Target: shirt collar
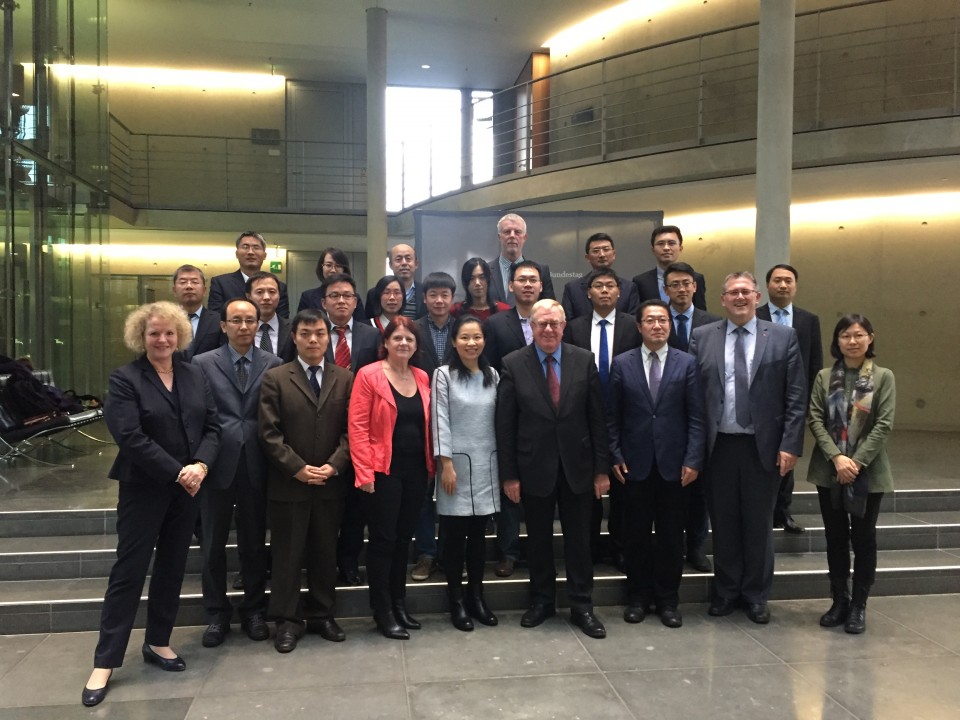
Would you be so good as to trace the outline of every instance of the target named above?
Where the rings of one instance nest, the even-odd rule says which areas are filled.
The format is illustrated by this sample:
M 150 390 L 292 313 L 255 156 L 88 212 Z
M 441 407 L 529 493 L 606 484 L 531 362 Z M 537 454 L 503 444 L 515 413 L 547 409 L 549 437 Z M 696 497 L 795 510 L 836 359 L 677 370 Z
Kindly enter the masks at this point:
M 297 360 L 309 378 L 309 365 L 297 354 Z M 318 374 L 321 375 L 323 374 L 324 366 L 324 359 L 320 360 Z
M 655 351 L 649 349 L 645 344 L 641 344 L 642 351 L 645 361 L 649 362 L 649 356 L 652 354 L 656 354 L 660 360 L 662 364 L 665 360 L 668 350 L 668 345 L 664 344 L 659 350 Z
M 614 324 L 616 313 L 616 307 L 614 307 L 607 316 L 601 316 L 595 309 L 593 312 L 593 316 L 592 321 L 594 325 L 598 324 L 602 320 L 607 320 L 608 324 L 612 326 Z
M 694 305 L 692 303 L 684 312 L 678 312 L 671 304 L 670 309 L 671 313 L 674 318 L 678 316 L 682 315 L 686 317 L 691 321 L 694 309 Z
M 555 352 L 551 353 L 551 355 L 555 360 L 559 367 L 561 356 L 562 344 L 559 344 Z M 542 350 L 534 343 L 534 347 L 538 355 L 539 360 L 542 365 L 548 355 Z
M 756 336 L 757 326 L 757 318 L 755 316 L 742 326 L 752 335 Z M 727 324 L 727 334 L 732 334 L 738 326 L 728 319 Z
M 792 317 L 793 313 L 794 313 L 793 308 L 794 307 L 792 303 L 788 304 L 785 308 L 780 308 L 776 305 L 772 303 L 769 303 L 768 307 L 771 313 L 771 317 L 775 317 L 778 310 L 782 310 L 785 311 L 788 317 Z
M 244 357 L 251 363 L 253 362 L 254 350 L 254 346 L 251 346 L 245 354 L 241 356 L 228 342 L 226 345 L 232 364 L 236 364 L 240 357 Z

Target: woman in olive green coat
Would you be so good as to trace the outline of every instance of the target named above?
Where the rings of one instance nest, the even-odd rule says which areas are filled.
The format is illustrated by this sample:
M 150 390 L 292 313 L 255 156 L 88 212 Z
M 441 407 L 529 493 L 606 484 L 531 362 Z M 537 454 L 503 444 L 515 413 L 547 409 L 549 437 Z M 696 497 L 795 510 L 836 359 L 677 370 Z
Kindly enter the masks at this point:
M 852 314 L 841 318 L 834 329 L 830 352 L 837 362 L 817 375 L 811 394 L 808 423 L 817 444 L 810 461 L 808 480 L 816 485 L 824 524 L 833 604 L 819 621 L 824 628 L 844 625 L 846 632 L 856 634 L 865 631 L 865 604 L 876 573 L 877 558 L 876 525 L 883 493 L 893 490 L 893 479 L 885 444 L 893 425 L 895 406 L 895 381 L 892 371 L 874 364 L 874 332 L 870 322 L 864 315 Z M 851 544 L 855 555 L 852 598 L 848 587 Z

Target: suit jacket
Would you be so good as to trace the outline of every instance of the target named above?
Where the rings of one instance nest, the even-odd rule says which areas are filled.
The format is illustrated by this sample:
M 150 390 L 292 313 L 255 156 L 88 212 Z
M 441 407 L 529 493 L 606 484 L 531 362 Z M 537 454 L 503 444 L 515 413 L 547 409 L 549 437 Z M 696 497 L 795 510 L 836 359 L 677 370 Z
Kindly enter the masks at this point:
M 315 309 L 323 309 L 322 301 L 323 299 L 319 287 L 303 291 L 300 297 L 297 312 L 308 308 Z M 357 305 L 353 314 L 355 322 L 366 323 L 368 319 L 364 308 L 364 304 L 358 293 L 357 296 Z
M 198 320 L 197 330 L 189 346 L 183 351 L 182 356 L 185 360 L 190 360 L 195 356 L 216 349 L 226 342 L 226 337 L 221 330 L 219 312 L 213 312 L 205 307 L 200 314 Z
M 246 296 L 246 284 L 239 269 L 231 273 L 219 275 L 212 278 L 208 299 L 208 308 L 218 314 L 224 303 L 234 298 Z M 280 280 L 279 285 L 280 296 L 277 313 L 280 317 L 285 318 L 289 317 L 289 304 L 287 287 L 285 283 Z
M 271 339 L 274 343 L 275 354 L 284 362 L 290 362 L 296 358 L 296 347 L 293 341 L 292 332 L 292 325 L 291 321 L 284 317 L 278 315 L 278 329 L 276 337 L 271 336 Z
M 491 271 L 490 296 L 493 301 L 507 302 L 507 294 L 505 285 L 502 281 L 502 274 L 500 270 L 499 256 L 488 261 Z M 548 264 L 538 263 L 541 267 L 542 273 L 541 279 L 542 283 L 542 290 L 540 299 L 556 299 L 555 293 Z
M 632 279 L 636 286 L 640 303 L 649 299 L 661 299 L 657 277 L 657 269 L 655 268 L 637 275 Z M 703 275 L 695 272 L 694 277 L 697 284 L 697 288 L 693 298 L 693 305 L 702 310 L 706 310 L 705 292 L 706 292 L 705 280 Z
M 431 321 L 429 315 L 416 320 L 421 340 L 421 346 L 418 350 L 414 364 L 426 372 L 428 376 L 432 378 L 434 371 L 439 367 L 444 364 L 444 358 L 439 357 L 436 351 L 430 332 L 430 325 Z M 452 337 L 448 337 L 448 349 L 452 344 Z M 453 321 L 451 317 L 450 329 L 452 332 Z
M 560 467 L 573 493 L 592 493 L 594 475 L 609 472 L 609 447 L 598 372 L 590 352 L 562 343 L 559 409 L 551 400 L 544 372 L 533 344 L 508 355 L 503 361 L 496 411 L 496 429 L 500 481 L 520 480 L 522 492 L 537 497 L 548 497 L 554 490 Z
M 178 356 L 174 356 L 174 385 L 172 393 L 168 391 L 145 356 L 117 369 L 111 374 L 104 414 L 107 426 L 118 445 L 119 450 L 108 476 L 122 482 L 173 484 L 184 465 L 199 460 L 212 467 L 217 457 L 221 432 L 214 397 L 200 369 L 191 365 Z
M 502 365 L 502 358 L 514 351 L 525 347 L 526 343 L 518 313 L 514 308 L 493 314 L 484 324 L 485 344 L 484 353 L 492 367 L 500 372 Z
M 753 362 L 750 370 L 749 403 L 760 462 L 767 471 L 774 471 L 778 450 L 801 456 L 803 445 L 803 428 L 807 396 L 799 345 L 794 330 L 763 320 L 757 320 L 757 334 Z M 707 418 L 707 453 L 712 452 L 723 411 L 724 391 L 726 319 L 697 328 L 692 334 L 689 352 L 696 358 L 706 398 Z
M 217 489 L 227 489 L 233 486 L 241 455 L 245 458 L 247 472 L 252 486 L 262 488 L 265 481 L 266 462 L 259 443 L 258 414 L 260 390 L 263 373 L 282 364 L 282 359 L 253 347 L 253 360 L 248 366 L 248 377 L 245 389 L 241 390 L 238 383 L 236 368 L 231 359 L 229 348 L 225 345 L 211 351 L 195 356 L 191 363 L 200 367 L 216 399 L 221 430 L 220 450 L 216 461 L 204 481 L 204 485 Z
M 352 338 L 351 359 L 351 370 L 355 375 L 359 368 L 374 362 L 378 359 L 378 353 L 382 340 L 381 333 L 366 321 L 357 321 L 355 316 L 351 332 Z M 331 363 L 335 363 L 335 346 L 338 339 L 335 329 L 331 334 L 331 339 L 326 352 L 325 359 Z
M 721 317 L 700 309 L 694 306 L 691 326 L 687 328 L 688 335 L 687 340 L 689 344 L 693 329 L 721 320 Z M 673 320 L 673 311 L 671 307 L 669 311 L 671 322 L 670 334 L 668 338 L 668 346 L 685 351 L 687 349 L 679 347 L 679 340 L 677 336 L 675 324 Z
M 804 367 L 804 376 L 807 382 L 808 394 L 812 391 L 818 374 L 823 367 L 823 354 L 820 321 L 818 316 L 794 305 L 792 327 L 796 332 Z M 770 305 L 767 303 L 757 308 L 757 317 L 764 320 L 772 321 Z
M 588 316 L 592 315 L 593 307 L 587 295 L 587 275 L 583 275 L 579 280 L 569 282 L 565 285 L 561 303 L 564 309 L 567 321 L 584 315 Z M 635 315 L 640 302 L 636 286 L 633 282 L 620 277 L 619 282 L 620 295 L 616 307 L 617 311 Z
M 423 291 L 420 284 L 416 282 L 414 290 L 416 309 L 416 318 L 424 317 L 427 313 Z M 375 296 L 375 287 L 368 290 L 365 307 L 365 311 L 368 321 L 373 319 L 374 308 L 378 307 L 379 303 Z
M 295 360 L 265 372 L 262 381 L 259 406 L 259 430 L 261 443 L 269 462 L 268 499 L 282 502 L 300 502 L 309 500 L 312 494 L 332 499 L 345 496 L 349 486 L 346 472 L 351 460 L 347 432 L 347 410 L 354 379 L 350 372 L 326 361 L 324 366 L 319 397 L 315 394 L 299 361 Z M 296 479 L 295 474 L 307 464 L 317 466 L 330 464 L 339 472 L 321 485 L 308 485 Z
M 612 348 L 613 352 L 611 360 L 618 355 L 632 349 L 639 347 L 642 342 L 642 338 L 637 328 L 635 316 L 618 311 L 615 316 Z M 592 305 L 590 314 L 568 321 L 564 333 L 563 341 L 591 352 L 591 337 L 593 325 Z
M 665 480 L 679 482 L 683 466 L 702 470 L 705 452 L 705 412 L 703 395 L 695 360 L 686 353 L 670 347 L 661 374 L 661 382 L 655 402 L 651 396 L 643 362 L 643 351 L 638 347 L 615 358 L 611 369 L 610 390 L 607 406 L 607 422 L 612 460 L 615 464 L 626 463 L 628 470 L 627 480 L 641 481 L 648 477 L 654 465 Z

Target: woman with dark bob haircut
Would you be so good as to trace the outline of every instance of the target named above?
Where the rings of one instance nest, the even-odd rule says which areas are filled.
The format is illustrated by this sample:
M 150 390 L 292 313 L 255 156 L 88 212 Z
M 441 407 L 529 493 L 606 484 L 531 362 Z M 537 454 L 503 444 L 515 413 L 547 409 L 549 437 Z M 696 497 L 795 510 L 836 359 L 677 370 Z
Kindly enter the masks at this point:
M 865 631 L 865 606 L 876 572 L 877 558 L 876 525 L 883 494 L 893 490 L 893 476 L 886 450 L 886 442 L 893 426 L 896 398 L 894 374 L 874 362 L 874 330 L 869 320 L 859 313 L 842 316 L 834 329 L 830 350 L 836 361 L 832 367 L 821 370 L 815 380 L 810 399 L 808 424 L 816 441 L 809 468 L 808 480 L 816 485 L 826 538 L 829 575 L 833 604 L 819 620 L 822 627 L 844 626 L 846 633 L 857 634 Z M 851 544 L 854 554 L 852 597 L 849 586 Z
M 395 318 L 402 316 L 406 300 L 405 294 L 402 283 L 396 275 L 386 275 L 377 282 L 373 292 L 374 301 L 368 309 L 371 324 L 382 333 L 386 333 L 386 328 Z
M 315 271 L 318 280 L 322 286 L 325 280 L 332 275 L 341 273 L 352 276 L 349 259 L 343 250 L 333 247 L 329 247 L 321 251 Z M 314 309 L 323 309 L 323 296 L 321 292 L 321 287 L 305 290 L 301 295 L 297 311 L 309 308 Z M 353 319 L 357 322 L 366 322 L 367 318 L 363 303 L 360 295 L 356 294 L 357 305 L 353 313 Z
M 497 312 L 510 309 L 509 305 L 492 299 L 490 293 L 491 269 L 486 261 L 478 257 L 474 257 L 467 260 L 462 267 L 461 276 L 462 284 L 465 290 L 465 299 L 451 307 L 450 313 L 455 319 L 465 314 L 472 315 L 485 322 L 491 315 Z
M 367 551 L 367 565 L 370 599 L 377 627 L 389 639 L 409 639 L 408 629 L 419 629 L 422 625 L 408 613 L 405 602 L 405 588 L 408 551 L 430 477 L 435 470 L 429 430 L 430 404 L 430 379 L 424 371 L 409 364 L 418 349 L 419 339 L 416 322 L 399 314 L 386 325 L 379 361 L 367 365 L 357 371 L 348 411 L 348 436 L 357 487 L 370 494 L 368 509 L 369 541 Z

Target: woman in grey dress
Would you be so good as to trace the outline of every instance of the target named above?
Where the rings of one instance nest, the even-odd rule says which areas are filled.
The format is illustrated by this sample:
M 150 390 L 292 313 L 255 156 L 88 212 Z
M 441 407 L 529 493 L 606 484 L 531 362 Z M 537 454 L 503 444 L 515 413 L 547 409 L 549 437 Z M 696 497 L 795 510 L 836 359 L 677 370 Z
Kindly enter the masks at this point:
M 437 514 L 444 539 L 442 561 L 446 576 L 452 624 L 461 631 L 473 630 L 472 618 L 486 625 L 497 625 L 497 619 L 483 599 L 482 585 L 485 557 L 485 530 L 489 517 L 499 511 L 500 487 L 497 466 L 495 430 L 494 423 L 498 375 L 483 356 L 484 342 L 483 326 L 476 317 L 465 315 L 456 321 L 451 332 L 452 343 L 448 354 L 449 362 L 435 370 L 431 394 L 431 420 L 435 454 L 437 458 Z M 462 586 L 462 571 L 466 559 L 468 587 L 465 595 Z

